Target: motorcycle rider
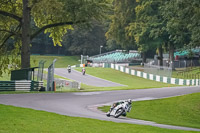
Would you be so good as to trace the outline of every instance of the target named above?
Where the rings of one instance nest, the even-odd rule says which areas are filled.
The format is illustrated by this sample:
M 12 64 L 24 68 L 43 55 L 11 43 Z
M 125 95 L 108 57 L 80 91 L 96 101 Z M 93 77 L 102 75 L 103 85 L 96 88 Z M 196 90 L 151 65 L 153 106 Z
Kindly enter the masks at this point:
M 120 101 L 113 103 L 113 104 L 110 109 L 106 114 L 108 116 L 109 116 L 113 109 L 119 105 L 125 103 L 123 102 L 128 102 L 131 107 L 132 101 L 131 99 L 127 99 L 129 100 Z M 128 112 L 129 112 L 129 111 L 128 110 Z
M 85 75 L 86 69 L 85 71 L 85 67 L 83 67 L 82 70 L 82 74 Z
M 68 69 L 68 73 L 72 72 L 71 71 L 71 66 L 69 64 L 67 68 Z

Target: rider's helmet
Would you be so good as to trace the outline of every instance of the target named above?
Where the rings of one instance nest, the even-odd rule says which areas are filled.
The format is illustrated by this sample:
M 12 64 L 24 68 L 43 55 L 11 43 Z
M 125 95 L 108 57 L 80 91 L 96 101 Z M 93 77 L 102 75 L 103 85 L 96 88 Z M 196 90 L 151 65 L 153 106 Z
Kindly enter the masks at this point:
M 132 101 L 133 100 L 129 99 L 127 100 L 130 105 L 132 102 Z

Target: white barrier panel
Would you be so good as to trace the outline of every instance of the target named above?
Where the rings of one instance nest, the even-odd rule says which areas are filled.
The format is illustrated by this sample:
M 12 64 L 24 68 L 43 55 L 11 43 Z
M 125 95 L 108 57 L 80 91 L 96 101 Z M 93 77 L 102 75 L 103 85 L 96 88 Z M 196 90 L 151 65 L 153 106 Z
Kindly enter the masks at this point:
M 156 75 L 156 81 L 160 82 L 160 76 Z
M 124 67 L 122 66 L 120 66 L 120 71 L 123 72 L 124 72 Z
M 70 67 L 74 68 L 77 67 L 75 66 L 77 65 L 74 65 Z
M 129 68 L 126 68 L 126 73 L 130 74 L 129 73 Z
M 193 78 L 192 83 L 192 85 L 195 85 L 195 80 Z
M 118 65 L 115 65 L 115 69 L 118 70 Z
M 153 80 L 153 74 L 149 74 L 149 75 L 150 78 L 148 79 Z
M 199 80 L 197 78 L 196 82 L 196 86 L 200 85 L 199 84 Z
M 167 83 L 167 77 L 163 77 L 163 82 L 166 83 Z
M 91 63 L 92 67 L 103 67 L 104 63 L 92 63 L 92 65 Z M 83 67 L 83 64 L 80 64 L 80 67 Z
M 175 78 L 171 78 L 171 84 L 175 84 L 175 80 L 177 80 Z
M 137 76 L 140 77 L 141 77 L 141 72 L 139 71 L 137 71 Z
M 114 64 L 111 64 L 111 68 L 114 69 Z
M 190 85 L 190 80 L 186 80 L 186 85 Z
M 184 79 L 179 79 L 179 85 L 184 85 Z
M 131 70 L 131 75 L 135 75 L 135 70 Z
M 147 79 L 147 73 L 143 73 L 143 78 Z

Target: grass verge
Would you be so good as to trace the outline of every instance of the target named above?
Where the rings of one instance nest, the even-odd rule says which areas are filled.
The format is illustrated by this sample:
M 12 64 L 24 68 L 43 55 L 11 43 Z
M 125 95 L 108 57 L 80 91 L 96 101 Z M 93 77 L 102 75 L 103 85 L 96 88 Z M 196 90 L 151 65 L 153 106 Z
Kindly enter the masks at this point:
M 38 65 L 40 60 L 46 60 L 45 64 L 44 65 L 45 68 L 48 68 L 51 63 L 52 63 L 54 59 L 58 59 L 57 60 L 55 64 L 55 68 L 64 68 L 68 66 L 69 65 L 75 65 L 81 63 L 78 60 L 81 58 L 78 56 L 45 56 L 37 55 L 39 56 L 35 55 L 31 55 L 31 67 L 39 66 Z
M 150 80 L 149 80 L 135 76 L 130 75 L 116 70 L 114 70 L 110 68 L 86 68 L 86 73 L 97 77 L 101 78 L 118 83 L 125 85 L 127 85 L 128 86 L 113 87 L 109 87 L 110 89 L 108 90 L 112 90 L 129 89 L 139 89 L 152 88 L 169 87 L 178 86 L 176 85 L 168 84 L 154 81 Z M 76 70 L 81 71 L 81 68 L 76 68 Z
M 125 133 L 123 132 L 130 133 L 194 133 L 196 132 L 188 131 L 174 130 L 155 127 L 149 126 L 137 125 L 121 123 L 117 123 L 105 121 L 91 119 L 85 118 L 71 117 L 43 111 L 38 111 L 31 109 L 22 108 L 4 105 L 0 105 L 0 126 L 0 133 L 27 133 L 46 132 L 59 133 L 59 132 L 74 133 Z
M 132 118 L 145 120 L 152 121 L 159 123 L 172 125 L 176 125 L 189 127 L 200 128 L 200 93 L 196 93 L 192 94 L 181 96 L 163 99 L 157 100 L 143 101 L 133 102 L 132 105 L 132 112 L 128 113 L 127 117 Z M 107 112 L 108 111 L 110 107 L 108 106 L 104 106 L 106 107 L 100 107 L 99 109 L 105 112 Z

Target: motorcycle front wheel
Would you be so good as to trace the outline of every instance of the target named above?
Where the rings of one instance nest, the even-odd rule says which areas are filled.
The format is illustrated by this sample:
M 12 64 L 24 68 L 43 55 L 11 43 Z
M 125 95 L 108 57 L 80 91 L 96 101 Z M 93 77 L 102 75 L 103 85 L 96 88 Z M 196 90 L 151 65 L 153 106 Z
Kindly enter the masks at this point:
M 121 108 L 119 108 L 116 112 L 114 117 L 117 118 L 123 114 L 124 110 Z

